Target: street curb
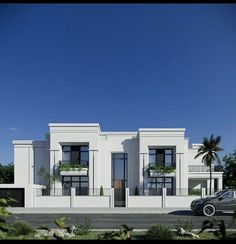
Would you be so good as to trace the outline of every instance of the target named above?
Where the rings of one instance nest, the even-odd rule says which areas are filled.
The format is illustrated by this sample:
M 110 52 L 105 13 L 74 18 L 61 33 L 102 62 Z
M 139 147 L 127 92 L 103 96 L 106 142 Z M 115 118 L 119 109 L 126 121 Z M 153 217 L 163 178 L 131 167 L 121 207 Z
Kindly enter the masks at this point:
M 19 208 L 15 207 L 15 208 L 10 207 L 6 209 L 15 214 L 168 214 L 172 212 L 181 211 L 191 211 L 191 209 L 185 208 Z

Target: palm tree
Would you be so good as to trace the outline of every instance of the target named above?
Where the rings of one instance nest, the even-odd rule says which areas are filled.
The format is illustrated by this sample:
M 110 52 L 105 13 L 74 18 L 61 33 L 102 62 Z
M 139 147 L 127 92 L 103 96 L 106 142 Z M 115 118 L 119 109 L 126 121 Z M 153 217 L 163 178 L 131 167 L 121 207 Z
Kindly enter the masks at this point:
M 218 154 L 216 153 L 225 149 L 219 147 L 220 142 L 221 140 L 221 136 L 216 136 L 214 139 L 214 135 L 211 135 L 210 139 L 209 139 L 206 137 L 203 138 L 203 142 L 199 149 L 197 155 L 193 158 L 195 159 L 199 157 L 199 156 L 203 156 L 202 158 L 202 162 L 206 164 L 206 165 L 210 167 L 210 194 L 211 196 L 212 182 L 212 169 L 211 167 L 215 160 L 219 161 L 220 160 Z

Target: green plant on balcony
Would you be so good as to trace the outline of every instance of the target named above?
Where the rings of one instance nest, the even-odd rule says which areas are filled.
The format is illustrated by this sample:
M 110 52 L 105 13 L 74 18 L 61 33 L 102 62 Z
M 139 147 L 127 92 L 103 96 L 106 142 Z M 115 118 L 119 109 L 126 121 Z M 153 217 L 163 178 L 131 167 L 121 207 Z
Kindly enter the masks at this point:
M 163 174 L 166 173 L 171 173 L 175 171 L 175 167 L 171 166 L 165 166 L 158 164 L 155 166 L 151 166 L 150 165 L 149 170 L 155 171 L 154 172 Z
M 86 168 L 88 167 L 80 164 L 61 163 L 59 167 L 60 171 L 80 171 L 84 168 L 88 169 Z

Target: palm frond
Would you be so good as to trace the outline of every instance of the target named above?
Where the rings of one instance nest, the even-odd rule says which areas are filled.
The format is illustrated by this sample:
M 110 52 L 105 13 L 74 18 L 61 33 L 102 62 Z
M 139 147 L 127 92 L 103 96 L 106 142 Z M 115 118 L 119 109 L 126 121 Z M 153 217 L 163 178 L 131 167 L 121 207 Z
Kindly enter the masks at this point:
M 214 149 L 215 152 L 221 151 L 225 150 L 223 148 L 216 146 Z
M 202 152 L 198 152 L 195 156 L 194 159 L 195 159 L 202 155 L 206 153 L 205 151 L 200 151 Z

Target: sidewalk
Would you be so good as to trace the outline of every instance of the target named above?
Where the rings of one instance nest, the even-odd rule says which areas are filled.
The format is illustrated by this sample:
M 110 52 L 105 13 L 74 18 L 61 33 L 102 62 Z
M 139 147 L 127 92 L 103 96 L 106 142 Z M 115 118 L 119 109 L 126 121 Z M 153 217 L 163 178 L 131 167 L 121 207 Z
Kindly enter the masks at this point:
M 188 208 L 121 208 L 117 207 L 113 208 L 32 208 L 14 207 L 10 207 L 6 209 L 12 213 L 21 214 L 43 214 L 47 213 L 51 214 L 64 213 L 71 214 L 69 213 L 82 214 L 166 214 L 177 211 L 186 211 L 188 212 L 192 210 Z

